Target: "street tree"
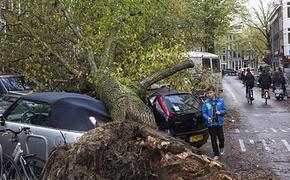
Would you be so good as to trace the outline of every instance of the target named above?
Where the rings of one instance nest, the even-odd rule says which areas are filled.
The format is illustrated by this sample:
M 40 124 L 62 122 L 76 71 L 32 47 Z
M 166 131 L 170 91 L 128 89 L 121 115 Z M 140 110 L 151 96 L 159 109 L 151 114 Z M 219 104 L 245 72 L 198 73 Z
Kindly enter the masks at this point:
M 188 38 L 188 43 L 186 43 L 192 47 L 189 48 L 195 47 L 199 47 L 203 51 L 215 53 L 215 42 L 229 30 L 230 22 L 235 18 L 236 14 L 238 14 L 244 10 L 244 0 L 202 0 L 200 1 L 191 1 L 191 7 L 195 7 L 196 11 L 193 10 L 189 11 L 188 16 L 189 16 L 186 29 L 188 29 L 186 35 Z M 201 17 L 197 19 L 195 17 Z
M 256 7 L 251 7 L 247 13 L 243 14 L 243 18 L 246 25 L 250 27 L 248 31 L 258 36 L 251 36 L 256 40 L 262 43 L 256 44 L 253 45 L 255 46 L 258 51 L 258 53 L 262 53 L 265 55 L 266 52 L 271 50 L 271 38 L 269 22 L 270 22 L 270 17 L 273 9 L 273 5 L 270 2 L 266 3 L 265 1 L 259 0 L 258 6 Z

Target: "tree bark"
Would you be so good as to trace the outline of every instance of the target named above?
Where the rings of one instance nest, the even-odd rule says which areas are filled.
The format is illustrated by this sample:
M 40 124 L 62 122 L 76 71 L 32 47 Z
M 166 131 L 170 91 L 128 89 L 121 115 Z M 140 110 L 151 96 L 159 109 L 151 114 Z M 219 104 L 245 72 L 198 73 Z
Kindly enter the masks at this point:
M 189 68 L 193 68 L 194 66 L 194 65 L 193 61 L 189 60 L 187 60 L 183 62 L 174 66 L 160 71 L 155 73 L 149 77 L 148 77 L 141 81 L 140 85 L 141 87 L 141 89 L 146 89 L 151 85 L 157 82 L 174 74 L 177 72 L 181 71 L 181 70 Z
M 137 94 L 116 80 L 109 71 L 99 69 L 93 72 L 92 73 L 92 82 L 95 88 L 95 90 L 98 96 L 106 105 L 110 112 L 111 116 L 114 121 L 121 121 L 127 119 L 135 121 L 143 122 L 151 126 L 156 127 L 155 119 L 151 110 L 139 97 Z

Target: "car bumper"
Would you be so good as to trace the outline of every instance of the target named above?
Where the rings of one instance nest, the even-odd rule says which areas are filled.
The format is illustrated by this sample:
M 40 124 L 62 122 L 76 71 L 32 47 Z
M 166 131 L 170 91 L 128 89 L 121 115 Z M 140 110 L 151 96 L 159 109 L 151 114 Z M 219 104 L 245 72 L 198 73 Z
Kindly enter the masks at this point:
M 193 146 L 196 147 L 200 147 L 207 142 L 209 135 L 208 128 L 204 128 L 202 129 L 190 131 L 183 133 L 178 133 L 174 134 L 174 136 L 182 139 L 189 143 Z

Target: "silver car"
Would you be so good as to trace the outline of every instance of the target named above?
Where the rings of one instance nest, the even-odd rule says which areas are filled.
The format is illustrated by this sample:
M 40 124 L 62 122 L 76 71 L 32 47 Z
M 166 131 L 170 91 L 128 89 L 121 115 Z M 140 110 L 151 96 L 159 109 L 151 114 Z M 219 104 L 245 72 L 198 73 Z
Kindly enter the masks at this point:
M 53 151 L 58 146 L 64 143 L 71 143 L 75 141 L 86 132 L 95 127 L 99 123 L 104 123 L 110 121 L 110 117 L 103 103 L 100 101 L 86 95 L 71 93 L 49 92 L 42 93 L 38 93 L 22 96 L 9 107 L 2 115 L 1 120 L 0 130 L 6 129 L 10 129 L 17 131 L 22 127 L 30 127 L 30 134 L 22 133 L 18 136 L 23 148 L 21 149 L 26 150 L 26 143 L 30 153 L 35 154 L 42 159 L 46 160 L 49 153 Z M 11 141 L 12 137 L 12 134 L 2 134 L 0 136 L 0 142 L 3 148 L 3 150 L 6 154 L 11 155 L 17 143 Z M 37 138 L 41 136 L 45 138 Z

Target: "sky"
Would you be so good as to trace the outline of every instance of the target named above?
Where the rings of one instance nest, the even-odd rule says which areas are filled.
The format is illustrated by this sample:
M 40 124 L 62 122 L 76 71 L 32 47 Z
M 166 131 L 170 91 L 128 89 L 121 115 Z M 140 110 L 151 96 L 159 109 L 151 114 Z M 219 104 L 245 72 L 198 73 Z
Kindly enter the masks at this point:
M 253 7 L 257 7 L 259 4 L 259 0 L 248 0 L 248 5 Z M 262 0 L 264 4 L 265 3 L 273 2 L 275 0 Z

